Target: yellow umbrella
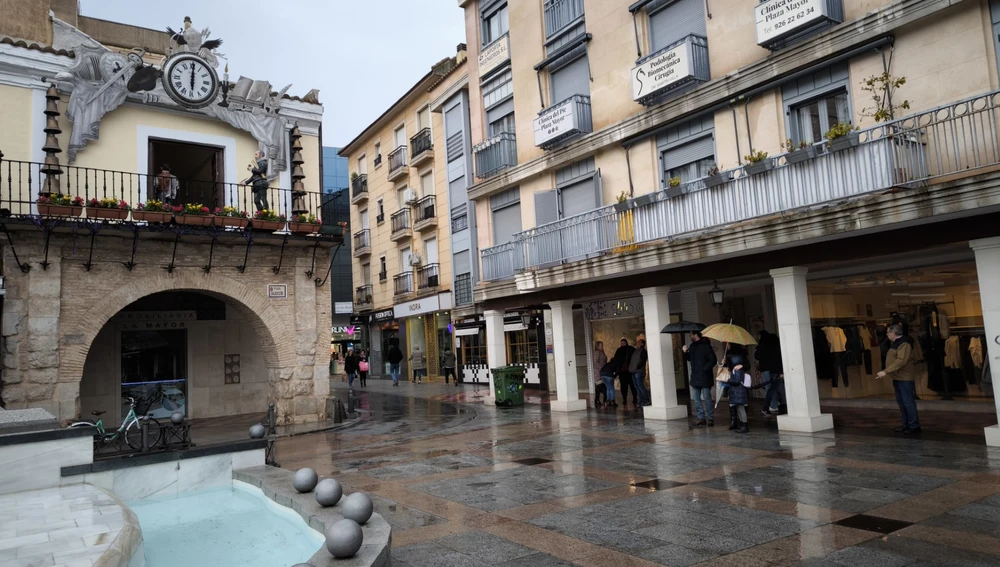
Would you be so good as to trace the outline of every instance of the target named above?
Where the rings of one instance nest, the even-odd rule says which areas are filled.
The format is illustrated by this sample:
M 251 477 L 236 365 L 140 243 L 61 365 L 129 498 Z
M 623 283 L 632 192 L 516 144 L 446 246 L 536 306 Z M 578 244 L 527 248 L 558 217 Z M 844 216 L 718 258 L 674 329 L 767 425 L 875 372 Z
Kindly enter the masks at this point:
M 730 323 L 717 323 L 707 327 L 701 332 L 702 336 L 722 342 L 744 345 L 756 345 L 757 342 L 748 331 L 741 327 Z

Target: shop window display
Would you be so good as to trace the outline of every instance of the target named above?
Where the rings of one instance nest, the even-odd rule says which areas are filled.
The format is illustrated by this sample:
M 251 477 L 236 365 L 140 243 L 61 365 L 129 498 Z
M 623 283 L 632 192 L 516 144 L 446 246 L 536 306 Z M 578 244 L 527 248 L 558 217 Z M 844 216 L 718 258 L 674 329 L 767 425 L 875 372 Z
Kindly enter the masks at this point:
M 938 266 L 809 282 L 810 309 L 816 365 L 821 397 L 848 398 L 872 397 L 889 399 L 893 397 L 892 380 L 876 380 L 875 375 L 885 367 L 885 358 L 890 345 L 885 333 L 888 325 L 898 323 L 914 342 L 914 358 L 918 370 L 917 393 L 924 400 L 944 399 L 987 400 L 993 396 L 992 375 L 989 368 L 983 318 L 975 263 L 968 262 Z

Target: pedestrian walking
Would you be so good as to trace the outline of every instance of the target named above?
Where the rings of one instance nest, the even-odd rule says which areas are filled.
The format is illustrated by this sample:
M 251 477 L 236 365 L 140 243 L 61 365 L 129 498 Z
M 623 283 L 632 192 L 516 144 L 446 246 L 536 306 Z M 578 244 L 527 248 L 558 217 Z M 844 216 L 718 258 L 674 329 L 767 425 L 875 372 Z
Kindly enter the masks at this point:
M 415 345 L 412 350 L 409 359 L 411 367 L 413 371 L 413 382 L 418 384 L 422 383 L 422 378 L 426 372 L 426 358 L 419 346 Z
M 592 358 L 593 368 L 593 378 L 595 385 L 595 407 L 605 407 L 607 404 L 607 389 L 601 376 L 601 371 L 608 362 L 607 356 L 604 350 L 604 345 L 602 341 L 596 341 Z
M 614 382 L 618 367 L 616 361 L 612 360 L 605 364 L 600 370 L 600 376 L 605 387 L 606 399 L 605 407 L 616 408 Z
M 633 390 L 633 404 L 637 406 L 637 395 L 634 391 L 634 386 L 631 375 L 628 370 L 631 358 L 635 351 L 634 347 L 630 346 L 627 339 L 623 337 L 620 342 L 621 346 L 617 349 L 613 360 L 619 380 L 623 401 L 623 409 L 627 409 L 627 398 L 629 390 Z
M 636 341 L 636 346 L 629 362 L 629 373 L 631 374 L 633 383 L 633 395 L 639 395 L 638 403 L 644 406 L 651 405 L 648 392 L 645 387 L 646 366 L 648 361 L 648 354 L 644 335 L 640 335 Z
M 896 399 L 902 417 L 902 426 L 893 430 L 906 434 L 915 434 L 921 432 L 917 411 L 916 400 L 915 379 L 917 374 L 912 357 L 914 340 L 904 333 L 901 325 L 893 324 L 888 327 L 886 334 L 891 344 L 886 356 L 885 369 L 877 373 L 877 379 L 888 377 L 892 378 Z
M 684 345 L 682 348 L 691 367 L 689 384 L 691 393 L 691 397 L 694 402 L 697 420 L 693 426 L 714 426 L 714 407 L 712 399 L 712 390 L 714 383 L 714 372 L 718 359 L 710 340 L 697 331 L 691 333 L 691 345 Z
M 400 376 L 400 365 L 403 358 L 403 354 L 396 344 L 390 344 L 389 348 L 387 352 L 386 359 L 389 364 L 390 375 L 392 379 L 394 387 L 398 387 Z
M 358 372 L 360 381 L 360 385 L 362 388 L 366 387 L 367 379 L 370 370 L 370 366 L 368 356 L 366 350 L 362 349 L 358 356 Z
M 729 429 L 739 433 L 745 433 L 749 432 L 747 418 L 748 390 L 751 384 L 750 376 L 745 370 L 743 366 L 744 359 L 742 355 L 731 353 L 727 358 L 726 365 L 730 372 L 729 378 L 726 383 L 729 387 L 729 402 L 731 414 L 736 419 Z
M 441 363 L 444 370 L 444 374 L 446 385 L 449 383 L 449 373 L 454 380 L 455 386 L 458 386 L 457 376 L 455 371 L 456 367 L 456 356 L 451 350 L 450 346 L 445 346 L 444 353 L 443 352 Z
M 355 354 L 353 349 L 349 349 L 344 361 L 345 369 L 348 379 L 349 388 L 353 388 L 353 381 L 357 378 L 358 370 L 358 358 Z
M 761 413 L 765 416 L 776 415 L 780 410 L 780 406 L 786 404 L 785 397 L 783 369 L 780 346 L 778 336 L 765 330 L 760 330 L 758 344 L 755 350 L 755 357 L 761 377 L 761 386 L 766 387 L 764 405 Z

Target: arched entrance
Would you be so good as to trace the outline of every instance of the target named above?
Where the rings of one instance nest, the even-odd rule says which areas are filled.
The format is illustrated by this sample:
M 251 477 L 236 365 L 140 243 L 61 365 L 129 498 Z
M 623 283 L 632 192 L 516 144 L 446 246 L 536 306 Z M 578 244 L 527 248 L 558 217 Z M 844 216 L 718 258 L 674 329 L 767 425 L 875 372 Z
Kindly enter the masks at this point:
M 155 293 L 133 302 L 111 317 L 90 344 L 80 383 L 80 409 L 84 416 L 95 410 L 106 410 L 109 423 L 117 423 L 127 410 L 129 396 L 139 401 L 138 410 L 165 419 L 178 410 L 191 419 L 263 412 L 271 396 L 271 371 L 278 363 L 273 337 L 259 317 L 233 300 L 212 292 L 170 291 Z

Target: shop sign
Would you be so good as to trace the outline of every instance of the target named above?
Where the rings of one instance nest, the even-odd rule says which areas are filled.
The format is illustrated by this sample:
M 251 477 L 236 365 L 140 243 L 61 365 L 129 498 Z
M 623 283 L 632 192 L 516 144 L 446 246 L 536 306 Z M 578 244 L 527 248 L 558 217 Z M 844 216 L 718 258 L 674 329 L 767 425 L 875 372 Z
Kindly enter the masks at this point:
M 766 45 L 803 29 L 819 21 L 829 18 L 827 0 L 770 0 L 755 6 L 756 37 L 758 45 Z
M 376 312 L 371 315 L 371 322 L 378 322 L 389 321 L 395 319 L 395 315 L 394 310 L 390 309 Z
M 353 311 L 353 302 L 334 302 L 334 314 L 351 314 Z
M 333 340 L 353 339 L 355 337 L 355 333 L 359 330 L 357 326 L 350 325 L 348 326 L 332 326 L 332 332 Z
M 638 101 L 652 94 L 694 74 L 692 47 L 689 41 L 685 42 L 671 49 L 653 57 L 632 70 L 633 100 Z
M 534 119 L 534 138 L 536 146 L 540 146 L 554 139 L 579 130 L 576 98 L 573 97 L 556 106 L 549 109 Z
M 360 326 L 366 323 L 369 317 L 365 317 L 354 315 L 350 316 L 350 324 L 356 326 Z
M 287 298 L 287 284 L 267 284 L 267 297 L 270 299 L 283 299 Z
M 442 310 L 451 309 L 452 305 L 452 298 L 450 293 L 445 293 L 434 296 L 420 299 L 402 304 L 396 305 L 394 309 L 395 318 L 400 319 L 408 317 L 432 313 Z
M 197 311 L 191 310 L 189 311 L 165 311 L 133 312 L 123 311 L 114 316 L 112 320 L 122 323 L 122 329 L 128 330 L 185 329 L 187 322 L 197 321 Z
M 623 299 L 585 304 L 584 311 L 586 319 L 591 320 L 632 317 L 640 317 L 644 316 L 644 310 L 643 303 L 641 298 L 629 298 Z
M 471 325 L 484 324 L 485 320 L 483 315 L 477 314 L 477 315 L 466 317 L 456 322 L 456 325 Z
M 484 48 L 478 57 L 479 77 L 484 76 L 509 60 L 509 35 L 506 34 Z

